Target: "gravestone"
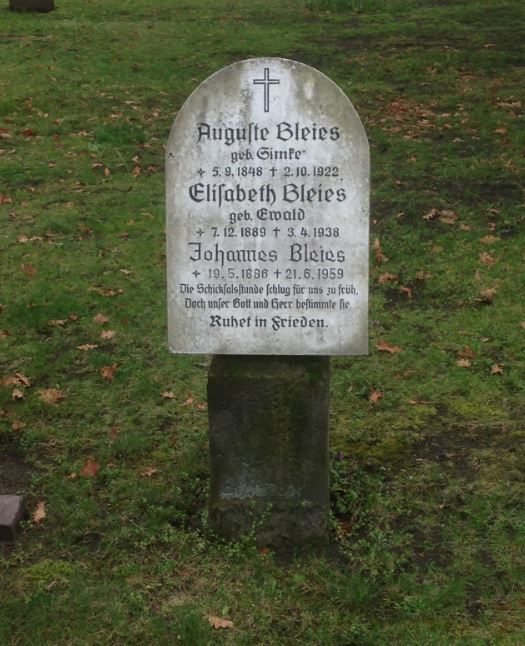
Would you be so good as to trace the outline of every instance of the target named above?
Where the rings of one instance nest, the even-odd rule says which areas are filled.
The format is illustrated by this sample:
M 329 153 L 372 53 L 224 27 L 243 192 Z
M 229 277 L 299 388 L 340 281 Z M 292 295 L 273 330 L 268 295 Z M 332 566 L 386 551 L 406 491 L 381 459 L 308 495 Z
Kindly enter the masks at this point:
M 18 522 L 19 522 L 23 515 L 23 497 L 16 495 L 0 495 L 0 541 L 7 541 L 11 542 L 15 539 Z
M 211 477 L 209 511 L 211 527 L 230 539 L 254 529 L 260 544 L 323 542 L 328 532 L 328 426 L 329 356 L 367 354 L 369 152 L 367 139 L 357 113 L 342 90 L 318 70 L 297 62 L 275 58 L 261 58 L 235 63 L 210 76 L 188 99 L 176 117 L 167 146 L 166 161 L 168 311 L 169 349 L 174 353 L 214 354 L 208 380 Z
M 54 10 L 54 0 L 9 0 L 9 8 L 11 11 L 24 12 L 38 12 L 45 13 Z

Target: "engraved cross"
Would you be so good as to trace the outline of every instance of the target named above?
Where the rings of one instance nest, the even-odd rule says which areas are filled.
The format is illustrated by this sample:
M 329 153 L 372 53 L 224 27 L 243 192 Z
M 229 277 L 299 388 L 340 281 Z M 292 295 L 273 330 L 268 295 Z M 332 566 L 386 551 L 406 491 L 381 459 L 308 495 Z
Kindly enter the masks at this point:
M 264 85 L 264 112 L 269 112 L 270 92 L 270 85 L 275 85 L 280 84 L 280 80 L 270 78 L 270 72 L 267 66 L 264 70 L 264 79 L 257 79 L 253 80 L 253 84 Z

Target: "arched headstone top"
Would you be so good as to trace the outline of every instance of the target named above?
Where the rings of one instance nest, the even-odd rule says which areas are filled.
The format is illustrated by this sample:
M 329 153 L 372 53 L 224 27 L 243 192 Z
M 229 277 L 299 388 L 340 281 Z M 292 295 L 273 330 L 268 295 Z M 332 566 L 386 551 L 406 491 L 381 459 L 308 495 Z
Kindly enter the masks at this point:
M 179 353 L 322 355 L 367 353 L 369 150 L 365 132 L 356 111 L 343 91 L 325 75 L 306 64 L 279 58 L 258 58 L 234 63 L 213 74 L 194 91 L 178 113 L 170 133 L 166 157 L 168 300 L 170 350 Z

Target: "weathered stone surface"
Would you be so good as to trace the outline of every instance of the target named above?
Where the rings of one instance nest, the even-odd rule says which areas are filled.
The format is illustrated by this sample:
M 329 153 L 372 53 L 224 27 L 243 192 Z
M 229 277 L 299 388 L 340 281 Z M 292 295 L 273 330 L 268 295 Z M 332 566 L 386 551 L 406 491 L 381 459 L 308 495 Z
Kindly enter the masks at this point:
M 287 546 L 325 543 L 328 535 L 329 500 L 328 425 L 329 380 L 329 359 L 325 357 L 293 357 L 215 356 L 210 367 L 208 386 L 211 473 L 209 515 L 211 527 L 220 535 L 228 539 L 236 539 L 253 529 L 259 545 Z
M 321 72 L 299 62 L 275 58 L 258 58 L 232 64 L 209 77 L 190 97 L 177 114 L 168 143 L 166 159 L 168 334 L 171 352 L 227 355 L 358 355 L 367 353 L 369 234 L 369 149 L 366 135 L 357 113 L 341 89 Z
M 10 0 L 9 7 L 11 11 L 26 12 L 41 12 L 43 13 L 52 11 L 55 7 L 54 4 L 54 0 Z
M 23 497 L 15 495 L 0 495 L 0 541 L 13 541 L 15 537 L 17 525 L 23 514 Z

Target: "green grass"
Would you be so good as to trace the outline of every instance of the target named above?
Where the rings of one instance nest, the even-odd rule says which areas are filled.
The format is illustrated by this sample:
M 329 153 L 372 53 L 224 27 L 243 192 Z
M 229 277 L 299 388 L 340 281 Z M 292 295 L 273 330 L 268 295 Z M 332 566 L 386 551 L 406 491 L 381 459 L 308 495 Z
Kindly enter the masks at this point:
M 29 511 L 45 500 L 47 517 L 40 525 L 27 521 L 16 549 L 0 551 L 0 644 L 200 644 L 449 645 L 524 644 L 524 520 L 525 314 L 523 154 L 524 8 L 519 0 L 345 2 L 157 0 L 69 0 L 47 15 L 1 13 L 0 60 L 0 379 L 25 374 L 31 382 L 22 401 L 12 401 L 13 384 L 0 387 L 0 452 L 25 459 L 33 474 L 27 487 Z M 388 261 L 378 267 L 371 253 L 370 357 L 334 359 L 331 406 L 332 540 L 328 554 L 290 557 L 257 551 L 251 537 L 229 546 L 210 535 L 205 521 L 208 471 L 205 399 L 208 357 L 170 357 L 166 345 L 164 225 L 164 145 L 176 113 L 196 85 L 223 65 L 254 56 L 282 56 L 317 66 L 347 92 L 364 122 L 372 150 L 372 240 L 378 238 Z M 39 400 L 38 389 L 59 388 L 65 399 L 54 407 Z M 455 223 L 422 218 L 434 209 L 457 212 Z M 205 615 L 232 619 L 234 629 L 213 631 Z M 95 478 L 81 476 L 89 457 L 101 466 Z M 403 347 L 393 355 L 375 350 L 380 340 Z M 112 383 L 102 378 L 100 369 L 117 364 Z M 479 294 L 490 287 L 498 290 L 489 304 Z M 373 389 L 384 393 L 376 405 L 368 401 Z M 104 326 L 92 319 L 100 312 L 110 319 Z M 105 328 L 117 332 L 113 339 L 99 338 Z M 461 356 L 469 356 L 470 368 L 456 365 Z M 386 271 L 398 279 L 379 282 Z

